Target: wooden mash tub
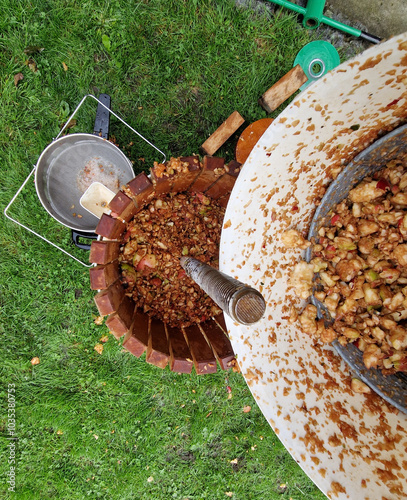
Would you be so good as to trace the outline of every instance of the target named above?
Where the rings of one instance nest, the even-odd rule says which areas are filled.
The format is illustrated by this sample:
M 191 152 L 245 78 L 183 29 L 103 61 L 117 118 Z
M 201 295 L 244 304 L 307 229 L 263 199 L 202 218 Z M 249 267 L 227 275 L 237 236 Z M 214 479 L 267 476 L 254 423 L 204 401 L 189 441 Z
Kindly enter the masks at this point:
M 157 196 L 172 192 L 201 192 L 215 200 L 222 206 L 226 206 L 232 188 L 238 175 L 241 164 L 233 160 L 226 166 L 222 157 L 204 156 L 202 160 L 197 156 L 181 157 L 185 171 L 159 176 L 157 166 L 151 169 L 151 177 L 141 172 L 114 196 L 109 205 L 111 213 L 102 215 L 95 231 L 101 238 L 92 242 L 89 259 L 95 266 L 90 269 L 90 278 L 91 288 L 98 291 L 94 299 L 100 315 L 107 316 L 106 325 L 117 339 L 123 337 L 123 347 L 138 358 L 146 351 L 146 361 L 163 369 L 168 365 L 173 372 L 190 373 L 194 365 L 197 374 L 208 374 L 217 371 L 217 361 L 223 370 L 235 365 L 233 349 L 227 335 L 223 314 L 199 324 L 180 329 L 171 327 L 141 311 L 126 294 L 121 282 L 119 263 L 120 241 L 129 221 L 148 203 Z

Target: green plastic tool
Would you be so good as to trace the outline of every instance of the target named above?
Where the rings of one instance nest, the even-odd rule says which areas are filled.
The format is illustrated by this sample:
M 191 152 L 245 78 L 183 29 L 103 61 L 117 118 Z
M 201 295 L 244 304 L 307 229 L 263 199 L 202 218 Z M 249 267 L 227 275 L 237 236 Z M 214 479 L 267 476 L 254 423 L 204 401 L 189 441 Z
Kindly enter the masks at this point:
M 329 71 L 333 69 L 340 64 L 340 58 L 338 53 L 334 46 L 328 42 L 319 40 L 308 43 L 298 53 L 294 62 L 294 66 L 299 64 L 306 75 L 308 79 L 306 83 L 302 85 L 300 89 L 304 90 L 307 86 L 320 78 Z
M 381 39 L 375 36 L 330 18 L 323 15 L 323 11 L 325 6 L 325 0 L 308 0 L 306 7 L 303 7 L 286 0 L 267 0 L 271 2 L 294 11 L 303 16 L 303 20 L 302 23 L 305 28 L 310 29 L 315 29 L 322 23 L 334 28 L 341 30 L 350 35 L 364 39 L 372 43 L 380 43 Z

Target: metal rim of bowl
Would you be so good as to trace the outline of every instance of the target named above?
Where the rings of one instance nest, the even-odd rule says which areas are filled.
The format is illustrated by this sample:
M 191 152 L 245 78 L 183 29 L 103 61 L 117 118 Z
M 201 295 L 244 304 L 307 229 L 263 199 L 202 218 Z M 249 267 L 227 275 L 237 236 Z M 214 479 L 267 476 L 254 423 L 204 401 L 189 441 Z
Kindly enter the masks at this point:
M 316 210 L 309 229 L 308 240 L 313 238 L 317 241 L 319 228 L 323 225 L 330 212 L 337 204 L 348 196 L 350 190 L 369 173 L 373 173 L 383 168 L 387 162 L 397 157 L 404 146 L 407 152 L 407 124 L 397 128 L 380 138 L 356 156 L 342 171 L 330 185 Z M 337 352 L 347 364 L 353 373 L 385 400 L 402 412 L 407 413 L 407 376 L 402 373 L 386 376 L 379 370 L 365 368 L 361 351 L 351 343 L 343 347 L 337 340 L 331 343 Z M 306 250 L 305 259 L 308 263 L 312 257 L 312 246 Z M 324 317 L 316 299 L 315 304 L 318 311 L 318 317 Z M 388 156 L 382 154 L 384 148 L 390 152 Z M 374 166 L 370 169 L 372 160 L 376 160 Z M 396 145 L 401 146 L 396 149 Z

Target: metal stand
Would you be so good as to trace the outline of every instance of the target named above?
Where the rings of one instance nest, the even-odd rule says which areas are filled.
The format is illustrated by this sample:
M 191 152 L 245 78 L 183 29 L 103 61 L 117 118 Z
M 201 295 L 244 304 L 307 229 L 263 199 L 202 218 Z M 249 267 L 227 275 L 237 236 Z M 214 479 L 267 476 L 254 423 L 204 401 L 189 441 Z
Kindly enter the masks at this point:
M 93 264 L 90 264 L 79 259 L 67 251 L 27 226 L 11 216 L 8 212 L 34 173 L 38 165 L 35 165 L 16 193 L 10 201 L 4 210 L 5 217 L 49 244 L 81 264 L 86 267 L 92 267 Z M 64 126 L 53 140 L 54 141 L 58 139 L 68 127 L 70 122 L 76 114 L 87 98 L 88 99 L 94 99 L 98 104 L 98 108 L 104 109 L 108 114 L 111 114 L 131 130 L 135 134 L 158 152 L 163 156 L 163 162 L 166 162 L 166 154 L 159 149 L 128 124 L 118 115 L 111 110 L 107 101 L 103 102 L 93 95 L 89 94 L 84 96 L 72 114 L 67 120 Z

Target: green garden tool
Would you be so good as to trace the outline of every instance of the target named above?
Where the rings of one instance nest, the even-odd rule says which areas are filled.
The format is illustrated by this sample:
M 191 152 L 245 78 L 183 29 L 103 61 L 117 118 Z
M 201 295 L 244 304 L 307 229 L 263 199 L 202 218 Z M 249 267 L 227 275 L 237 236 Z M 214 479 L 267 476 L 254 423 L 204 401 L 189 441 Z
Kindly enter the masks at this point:
M 364 39 L 375 44 L 380 43 L 381 39 L 375 36 L 330 18 L 323 15 L 323 11 L 325 6 L 325 0 L 308 0 L 306 7 L 303 7 L 286 0 L 267 0 L 276 4 L 294 11 L 302 15 L 303 19 L 302 23 L 305 28 L 310 29 L 315 29 L 322 23 L 337 29 L 341 30 L 350 35 Z
M 293 67 L 299 64 L 307 77 L 307 81 L 299 88 L 303 90 L 310 84 L 317 80 L 340 64 L 340 57 L 334 46 L 328 42 L 320 40 L 316 40 L 307 44 L 300 50 L 295 59 Z

